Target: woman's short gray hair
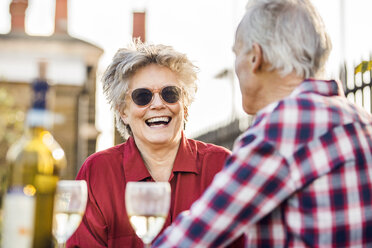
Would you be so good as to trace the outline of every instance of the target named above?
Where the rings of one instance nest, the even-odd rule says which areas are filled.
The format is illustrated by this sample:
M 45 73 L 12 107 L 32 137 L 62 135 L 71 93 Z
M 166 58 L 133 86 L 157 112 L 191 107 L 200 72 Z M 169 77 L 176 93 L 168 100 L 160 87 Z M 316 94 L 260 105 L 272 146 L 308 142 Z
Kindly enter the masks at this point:
M 251 50 L 253 43 L 259 44 L 263 52 L 264 61 L 272 65 L 271 69 L 276 69 L 280 71 L 283 76 L 295 71 L 298 76 L 306 78 L 315 77 L 324 70 L 324 66 L 332 47 L 330 39 L 325 29 L 323 21 L 319 14 L 309 0 L 250 0 L 247 5 L 246 9 L 246 13 L 239 25 L 236 36 L 237 42 L 241 42 L 241 44 L 247 52 Z
M 129 80 L 139 69 L 151 64 L 155 64 L 166 67 L 176 74 L 181 84 L 182 88 L 183 96 L 182 100 L 186 109 L 185 114 L 185 122 L 187 119 L 187 109 L 193 100 L 197 89 L 196 83 L 197 77 L 197 72 L 198 68 L 189 60 L 185 54 L 176 51 L 170 46 L 149 44 L 141 42 L 139 39 L 135 39 L 125 48 L 121 48 L 115 54 L 111 63 L 107 68 L 102 78 L 103 86 L 103 91 L 111 107 L 114 111 L 115 115 L 116 126 L 120 134 L 125 138 L 127 134 L 132 135 L 130 127 L 123 122 L 120 115 L 126 106 L 125 98 L 129 88 Z

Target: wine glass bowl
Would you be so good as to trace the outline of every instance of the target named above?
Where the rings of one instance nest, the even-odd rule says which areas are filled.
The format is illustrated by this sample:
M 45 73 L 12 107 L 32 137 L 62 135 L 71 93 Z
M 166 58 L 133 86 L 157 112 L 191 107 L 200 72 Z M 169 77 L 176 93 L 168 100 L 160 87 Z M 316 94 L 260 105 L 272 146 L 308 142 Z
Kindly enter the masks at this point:
M 60 180 L 57 185 L 54 205 L 53 224 L 53 235 L 55 238 L 59 247 L 64 247 L 66 242 L 70 236 L 74 233 L 80 224 L 85 211 L 87 200 L 87 183 L 83 180 Z
M 170 205 L 170 186 L 168 182 L 128 182 L 126 186 L 125 199 L 126 210 L 129 218 L 129 220 L 138 237 L 141 238 L 146 247 L 150 245 L 152 241 L 158 234 L 161 230 L 167 217 Z

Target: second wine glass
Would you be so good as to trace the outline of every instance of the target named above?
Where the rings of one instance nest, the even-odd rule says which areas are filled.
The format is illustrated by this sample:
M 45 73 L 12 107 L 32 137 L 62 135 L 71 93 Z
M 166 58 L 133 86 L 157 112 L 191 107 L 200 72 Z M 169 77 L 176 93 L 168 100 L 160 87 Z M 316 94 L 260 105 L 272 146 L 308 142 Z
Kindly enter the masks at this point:
M 137 235 L 137 236 L 141 238 L 146 247 L 150 247 L 151 243 L 161 230 L 167 217 L 170 205 L 170 186 L 168 182 L 128 182 L 126 186 L 125 199 L 126 210 L 129 217 L 129 220 Z
M 83 180 L 62 180 L 58 182 L 57 187 L 55 198 L 54 208 L 53 223 L 53 234 L 56 240 L 59 247 L 65 247 L 65 244 L 68 239 L 76 230 L 80 224 L 82 217 L 84 214 L 87 202 L 87 183 Z

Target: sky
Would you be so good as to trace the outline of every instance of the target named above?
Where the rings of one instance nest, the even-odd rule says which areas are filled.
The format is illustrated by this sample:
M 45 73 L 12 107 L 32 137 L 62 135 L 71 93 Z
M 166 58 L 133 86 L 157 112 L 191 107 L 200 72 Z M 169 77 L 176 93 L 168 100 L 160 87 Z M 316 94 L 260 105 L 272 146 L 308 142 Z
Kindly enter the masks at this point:
M 234 57 L 232 52 L 235 30 L 244 12 L 247 0 L 94 0 L 69 0 L 68 31 L 70 35 L 90 42 L 103 48 L 105 52 L 100 61 L 97 78 L 97 127 L 102 133 L 99 139 L 98 150 L 111 146 L 113 130 L 112 115 L 102 95 L 101 86 L 99 81 L 101 76 L 117 49 L 125 46 L 131 38 L 132 26 L 132 10 L 146 10 L 146 38 L 148 42 L 170 45 L 179 51 L 185 53 L 199 68 L 198 90 L 195 101 L 189 109 L 189 121 L 186 128 L 186 136 L 193 137 L 214 127 L 224 125 L 232 119 L 232 108 L 238 116 L 244 116 L 241 105 L 241 99 L 237 79 L 235 75 L 221 79 L 214 77 L 221 71 L 227 69 L 233 71 Z M 327 76 L 337 78 L 339 66 L 345 57 L 350 65 L 359 63 L 361 58 L 368 59 L 372 49 L 372 35 L 369 16 L 372 5 L 372 0 L 313 0 L 314 5 L 319 11 L 324 21 L 333 43 L 333 49 L 327 67 Z M 49 35 L 53 32 L 54 24 L 54 0 L 30 0 L 26 18 L 26 31 L 32 35 Z M 10 25 L 9 6 L 10 0 L 0 0 L 0 34 L 9 32 Z

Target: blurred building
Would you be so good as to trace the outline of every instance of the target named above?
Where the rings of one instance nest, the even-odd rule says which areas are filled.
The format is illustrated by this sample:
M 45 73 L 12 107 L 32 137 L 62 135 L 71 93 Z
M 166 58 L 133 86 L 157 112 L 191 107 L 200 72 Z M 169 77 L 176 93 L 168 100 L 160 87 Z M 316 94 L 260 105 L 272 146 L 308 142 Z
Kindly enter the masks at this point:
M 69 36 L 67 28 L 67 21 L 68 15 L 67 0 L 56 0 L 55 21 L 55 30 L 52 36 L 30 36 L 25 33 L 25 13 L 28 6 L 28 0 L 13 0 L 10 4 L 9 8 L 11 16 L 11 31 L 7 34 L 0 35 L 0 87 L 5 89 L 14 97 L 17 106 L 26 112 L 30 105 L 31 95 L 30 83 L 39 76 L 40 63 L 46 66 L 45 76 L 51 87 L 48 94 L 48 109 L 59 116 L 50 131 L 66 152 L 68 166 L 64 178 L 74 178 L 83 161 L 96 150 L 96 141 L 98 133 L 95 127 L 95 112 L 96 74 L 98 61 L 103 52 L 101 48 L 82 40 Z

